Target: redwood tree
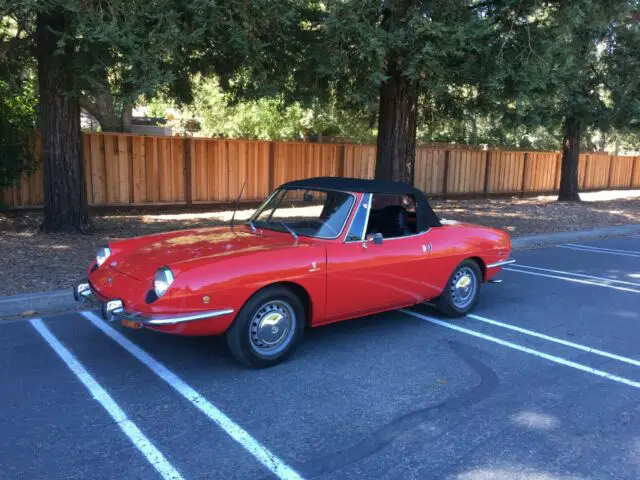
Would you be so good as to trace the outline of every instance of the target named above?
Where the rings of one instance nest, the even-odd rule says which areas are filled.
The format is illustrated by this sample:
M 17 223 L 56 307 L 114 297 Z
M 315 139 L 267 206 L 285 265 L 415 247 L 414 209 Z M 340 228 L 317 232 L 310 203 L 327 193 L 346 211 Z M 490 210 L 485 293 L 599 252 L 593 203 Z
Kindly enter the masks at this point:
M 514 27 L 513 40 L 510 44 L 508 54 L 520 58 L 519 67 L 510 72 L 501 92 L 504 104 L 511 102 L 514 111 L 526 125 L 542 125 L 557 133 L 562 158 L 559 201 L 579 201 L 578 162 L 584 132 L 591 127 L 606 133 L 615 127 L 619 131 L 629 131 L 640 110 L 640 104 L 635 100 L 640 92 L 640 65 L 637 48 L 640 44 L 640 34 L 634 12 L 639 7 L 636 0 L 601 1 L 579 0 L 568 2 L 558 0 L 540 5 Z
M 79 100 L 74 93 L 74 79 L 65 64 L 65 58 L 73 53 L 74 45 L 70 43 L 63 46 L 63 52 L 58 53 L 57 36 L 55 32 L 68 31 L 70 16 L 61 10 L 39 13 L 36 22 L 36 55 L 38 68 L 40 120 L 44 187 L 44 215 L 42 228 L 46 231 L 78 231 L 86 234 L 90 229 L 90 223 L 84 178 L 84 170 L 82 155 Z
M 47 231 L 90 231 L 90 224 L 84 179 L 80 119 L 81 106 L 96 114 L 110 131 L 122 129 L 130 116 L 130 106 L 139 95 L 152 96 L 160 91 L 177 100 L 188 101 L 191 97 L 191 75 L 195 72 L 216 73 L 226 80 L 249 67 L 252 61 L 268 66 L 271 58 L 287 56 L 274 50 L 271 57 L 265 51 L 270 34 L 276 33 L 286 14 L 287 4 L 265 0 L 254 0 L 248 4 L 227 0 L 115 0 L 107 2 L 68 0 L 0 0 L 0 75 L 11 77 L 24 74 L 16 68 L 3 68 L 9 63 L 14 67 L 28 68 L 34 62 L 39 88 L 38 95 L 44 181 L 44 215 L 43 228 Z M 288 31 L 294 30 L 285 22 Z M 112 121 L 119 114 L 119 122 Z M 269 70 L 263 67 L 265 77 Z
M 512 1 L 437 0 L 427 1 L 407 0 L 330 0 L 325 3 L 324 15 L 316 31 L 321 32 L 318 47 L 322 54 L 311 55 L 314 65 L 321 78 L 328 78 L 331 91 L 346 105 L 376 114 L 378 127 L 375 177 L 413 183 L 417 127 L 423 114 L 431 117 L 434 112 L 461 110 L 467 96 L 477 96 L 482 84 L 495 76 L 497 64 L 494 58 L 503 42 L 499 35 L 509 22 L 504 12 L 513 11 Z M 529 8 L 533 2 L 519 1 Z

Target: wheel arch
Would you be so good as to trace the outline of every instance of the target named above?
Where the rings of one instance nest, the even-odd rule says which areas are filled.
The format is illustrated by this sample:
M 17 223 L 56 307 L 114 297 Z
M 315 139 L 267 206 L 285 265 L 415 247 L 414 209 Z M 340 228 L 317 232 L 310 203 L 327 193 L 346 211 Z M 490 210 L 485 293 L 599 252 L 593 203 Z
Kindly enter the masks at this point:
M 313 310 L 313 303 L 310 295 L 306 288 L 298 283 L 291 281 L 278 281 L 265 285 L 256 291 L 251 297 L 266 289 L 274 287 L 283 287 L 290 290 L 302 301 L 305 311 L 306 321 L 306 325 L 309 326 L 312 324 Z
M 482 258 L 478 256 L 473 256 L 466 259 L 469 260 L 473 261 L 477 264 L 481 271 L 482 279 L 483 282 L 486 281 L 487 268 L 486 264 Z

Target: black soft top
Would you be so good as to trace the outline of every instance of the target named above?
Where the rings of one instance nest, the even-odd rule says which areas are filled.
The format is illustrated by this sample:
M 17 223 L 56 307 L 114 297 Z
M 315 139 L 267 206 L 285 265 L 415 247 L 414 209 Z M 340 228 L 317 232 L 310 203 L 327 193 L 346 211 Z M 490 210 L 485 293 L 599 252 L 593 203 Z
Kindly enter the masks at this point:
M 285 183 L 280 187 L 290 189 L 305 189 L 334 190 L 352 192 L 405 195 L 410 195 L 414 197 L 416 204 L 417 228 L 419 232 L 424 231 L 432 227 L 436 227 L 441 225 L 440 220 L 431 207 L 425 194 L 420 190 L 410 185 L 400 182 L 388 180 L 374 180 L 344 177 L 314 177 L 311 178 L 292 181 Z

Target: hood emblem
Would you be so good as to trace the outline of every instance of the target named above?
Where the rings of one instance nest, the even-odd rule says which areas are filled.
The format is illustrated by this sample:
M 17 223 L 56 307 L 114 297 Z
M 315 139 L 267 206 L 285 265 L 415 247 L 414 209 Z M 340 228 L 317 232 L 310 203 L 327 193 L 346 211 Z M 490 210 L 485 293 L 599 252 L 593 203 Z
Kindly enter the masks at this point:
M 106 283 L 110 285 L 111 285 L 113 281 L 111 277 L 109 277 L 106 279 Z

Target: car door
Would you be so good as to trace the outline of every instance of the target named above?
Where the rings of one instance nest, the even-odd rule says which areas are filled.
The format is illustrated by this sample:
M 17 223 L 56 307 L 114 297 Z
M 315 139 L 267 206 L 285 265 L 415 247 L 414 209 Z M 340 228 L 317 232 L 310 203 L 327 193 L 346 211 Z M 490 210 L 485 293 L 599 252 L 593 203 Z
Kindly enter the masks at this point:
M 429 253 L 421 235 L 382 239 L 382 243 L 378 244 L 371 240 L 363 240 L 371 206 L 371 194 L 364 193 L 344 242 L 334 242 L 327 246 L 327 320 L 367 314 L 377 311 L 409 305 L 422 301 L 426 294 L 426 285 L 422 278 L 423 258 Z

